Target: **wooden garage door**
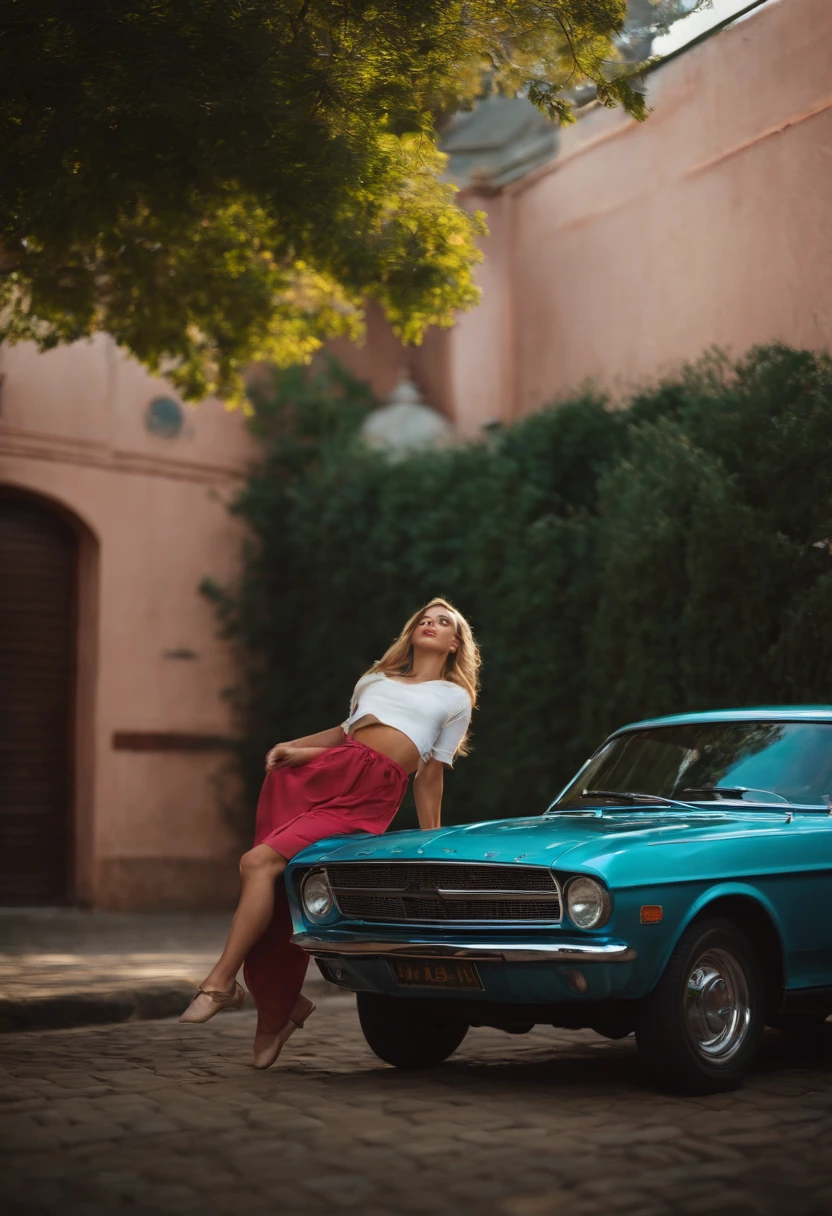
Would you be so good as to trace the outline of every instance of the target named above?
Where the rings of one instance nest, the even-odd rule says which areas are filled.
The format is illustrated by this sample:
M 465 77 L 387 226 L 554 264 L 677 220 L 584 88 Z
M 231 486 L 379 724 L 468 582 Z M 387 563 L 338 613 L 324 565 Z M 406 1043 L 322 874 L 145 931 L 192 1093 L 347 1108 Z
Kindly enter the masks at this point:
M 68 900 L 71 793 L 70 748 L 71 704 L 74 675 L 74 594 L 75 536 L 62 520 L 37 503 L 0 494 L 0 904 L 49 904 Z

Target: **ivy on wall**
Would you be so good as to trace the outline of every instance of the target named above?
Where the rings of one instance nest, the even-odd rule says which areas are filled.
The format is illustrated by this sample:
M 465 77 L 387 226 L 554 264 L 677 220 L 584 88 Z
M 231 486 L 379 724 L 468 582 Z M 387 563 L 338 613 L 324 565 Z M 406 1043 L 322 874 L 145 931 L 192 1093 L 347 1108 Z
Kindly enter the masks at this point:
M 778 345 L 756 349 L 736 365 L 715 353 L 616 410 L 590 392 L 519 422 L 489 441 L 391 463 L 359 443 L 360 420 L 374 404 L 367 389 L 332 364 L 314 374 L 284 373 L 256 397 L 254 424 L 263 442 L 263 459 L 234 508 L 251 526 L 240 583 L 229 589 L 206 583 L 227 634 L 240 646 L 243 677 L 234 694 L 243 729 L 240 757 L 251 815 L 262 776 L 264 754 L 272 743 L 333 725 L 344 717 L 355 678 L 382 652 L 413 609 L 435 594 L 447 597 L 469 616 L 483 651 L 481 707 L 474 717 L 473 752 L 446 782 L 445 820 L 455 822 L 540 812 L 611 729 L 640 717 L 685 710 L 768 703 L 831 702 L 832 673 L 832 359 Z

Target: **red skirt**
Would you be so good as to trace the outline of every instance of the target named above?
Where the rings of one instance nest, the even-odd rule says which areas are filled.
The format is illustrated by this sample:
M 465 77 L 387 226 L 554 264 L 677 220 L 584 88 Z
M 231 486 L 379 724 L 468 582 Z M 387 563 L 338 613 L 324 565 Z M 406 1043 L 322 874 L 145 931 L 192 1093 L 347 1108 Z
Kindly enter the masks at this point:
M 327 837 L 362 832 L 380 834 L 391 824 L 407 788 L 408 776 L 402 768 L 387 756 L 348 736 L 343 744 L 327 749 L 307 764 L 270 770 L 265 777 L 257 807 L 255 845 L 265 844 L 288 860 L 310 844 Z M 282 878 L 276 886 L 273 920 L 247 956 L 244 967 L 245 980 L 257 1006 L 259 1029 L 270 1034 L 282 1029 L 301 990 L 308 964 L 308 955 L 290 942 L 292 926 Z
M 307 846 L 325 837 L 361 832 L 382 833 L 394 818 L 407 786 L 408 776 L 400 766 L 383 754 L 348 736 L 343 744 L 326 749 L 308 764 L 271 770 L 266 776 L 257 807 L 255 845 L 266 844 L 288 860 Z

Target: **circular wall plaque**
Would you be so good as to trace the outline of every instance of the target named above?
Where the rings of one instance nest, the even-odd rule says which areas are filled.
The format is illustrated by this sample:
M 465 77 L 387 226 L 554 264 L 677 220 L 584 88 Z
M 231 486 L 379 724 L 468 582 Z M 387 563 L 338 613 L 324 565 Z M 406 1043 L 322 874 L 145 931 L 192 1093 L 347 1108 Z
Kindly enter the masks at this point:
M 145 424 L 148 431 L 153 434 L 167 438 L 173 438 L 179 435 L 183 427 L 184 419 L 182 408 L 175 400 L 169 397 L 162 396 L 153 399 L 148 406 L 145 415 Z

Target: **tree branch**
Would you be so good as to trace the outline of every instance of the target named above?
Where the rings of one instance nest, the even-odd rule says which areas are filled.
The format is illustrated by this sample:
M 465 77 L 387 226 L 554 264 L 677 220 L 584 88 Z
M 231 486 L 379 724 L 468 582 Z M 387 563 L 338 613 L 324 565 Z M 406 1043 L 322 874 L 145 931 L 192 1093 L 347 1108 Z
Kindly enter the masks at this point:
M 292 25 L 295 37 L 299 35 L 300 31 L 300 27 L 304 22 L 312 0 L 304 0 L 296 17 L 292 19 Z

